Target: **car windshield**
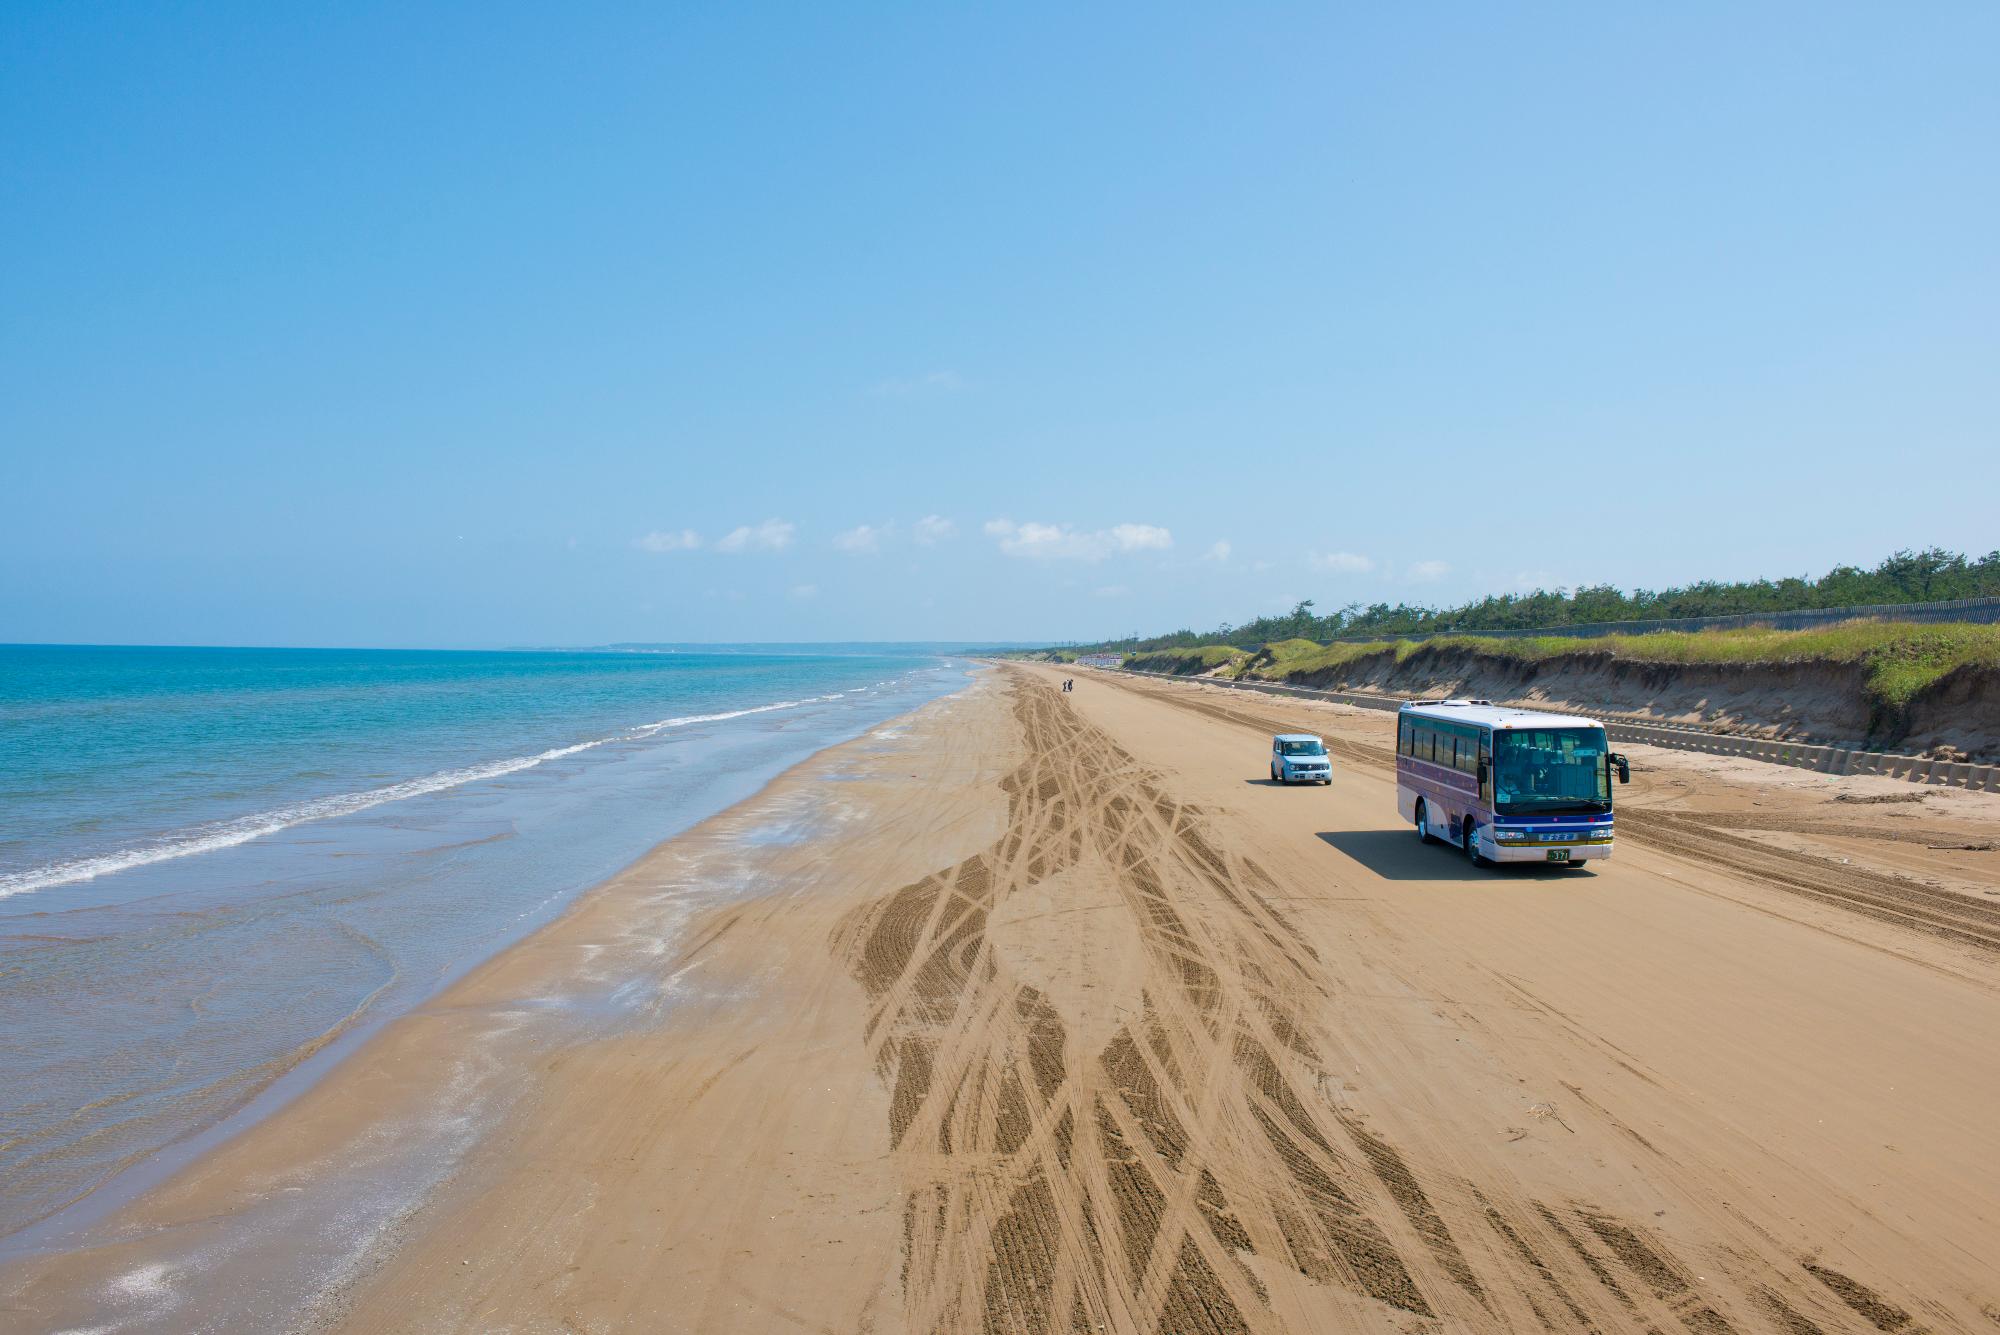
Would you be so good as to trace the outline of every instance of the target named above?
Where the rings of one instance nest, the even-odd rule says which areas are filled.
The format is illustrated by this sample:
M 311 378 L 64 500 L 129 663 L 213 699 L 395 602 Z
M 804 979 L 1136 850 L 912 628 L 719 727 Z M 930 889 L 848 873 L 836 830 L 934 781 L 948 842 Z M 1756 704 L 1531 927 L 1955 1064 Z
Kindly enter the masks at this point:
M 1498 730 L 1494 737 L 1494 796 L 1498 814 L 1541 814 L 1608 812 L 1611 801 L 1608 772 L 1605 764 L 1606 738 L 1602 728 L 1571 728 Z
M 1283 754 L 1289 756 L 1320 756 L 1326 754 L 1323 745 L 1317 740 L 1302 741 L 1298 740 L 1288 740 L 1280 743 Z

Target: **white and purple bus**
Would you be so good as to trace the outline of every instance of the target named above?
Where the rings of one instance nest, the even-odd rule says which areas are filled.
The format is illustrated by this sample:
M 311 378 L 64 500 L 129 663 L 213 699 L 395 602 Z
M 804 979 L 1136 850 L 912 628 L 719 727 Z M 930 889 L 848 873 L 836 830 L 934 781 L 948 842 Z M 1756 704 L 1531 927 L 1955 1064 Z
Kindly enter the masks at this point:
M 1603 725 L 1588 718 L 1497 707 L 1486 701 L 1449 700 L 1403 704 L 1398 719 L 1397 796 L 1401 818 L 1414 824 L 1425 842 L 1446 842 L 1463 850 L 1475 864 L 1523 861 L 1566 864 L 1610 856 L 1613 831 L 1611 782 L 1629 782 L 1627 758 L 1609 751 Z

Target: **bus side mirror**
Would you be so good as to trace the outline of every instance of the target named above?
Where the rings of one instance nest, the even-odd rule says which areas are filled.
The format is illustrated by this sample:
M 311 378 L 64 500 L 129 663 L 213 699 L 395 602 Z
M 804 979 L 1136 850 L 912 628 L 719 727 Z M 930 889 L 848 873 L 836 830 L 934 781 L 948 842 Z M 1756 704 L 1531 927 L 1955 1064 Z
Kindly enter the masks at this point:
M 1610 762 L 1615 766 L 1617 772 L 1618 780 L 1621 784 L 1628 784 L 1630 780 L 1630 769 L 1628 759 L 1620 753 L 1612 753 L 1609 757 Z

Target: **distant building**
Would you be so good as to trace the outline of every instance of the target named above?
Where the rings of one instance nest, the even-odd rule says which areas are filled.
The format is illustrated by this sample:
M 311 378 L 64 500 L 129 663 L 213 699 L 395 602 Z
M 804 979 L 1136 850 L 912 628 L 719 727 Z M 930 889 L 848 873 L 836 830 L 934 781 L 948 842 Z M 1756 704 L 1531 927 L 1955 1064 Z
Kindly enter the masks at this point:
M 1124 656 L 1120 654 L 1090 654 L 1088 655 L 1079 655 L 1075 661 L 1079 666 L 1105 668 L 1116 668 L 1122 665 Z

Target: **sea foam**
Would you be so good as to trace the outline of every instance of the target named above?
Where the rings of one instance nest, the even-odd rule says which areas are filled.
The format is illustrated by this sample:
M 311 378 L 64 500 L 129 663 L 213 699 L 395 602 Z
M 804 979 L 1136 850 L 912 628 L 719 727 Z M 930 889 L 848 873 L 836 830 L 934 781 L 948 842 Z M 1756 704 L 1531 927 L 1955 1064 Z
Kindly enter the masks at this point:
M 0 898 L 82 882 L 134 868 L 237 846 L 299 825 L 353 814 L 373 807 L 495 779 L 616 742 L 642 740 L 671 729 L 728 720 L 841 699 L 839 693 L 766 704 L 717 713 L 676 717 L 638 726 L 613 735 L 475 766 L 452 769 L 377 788 L 329 796 L 282 808 L 191 828 L 111 853 L 61 861 L 0 876 Z

